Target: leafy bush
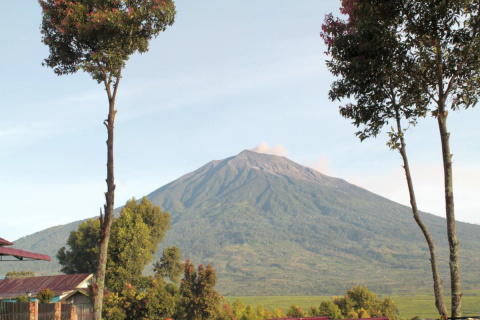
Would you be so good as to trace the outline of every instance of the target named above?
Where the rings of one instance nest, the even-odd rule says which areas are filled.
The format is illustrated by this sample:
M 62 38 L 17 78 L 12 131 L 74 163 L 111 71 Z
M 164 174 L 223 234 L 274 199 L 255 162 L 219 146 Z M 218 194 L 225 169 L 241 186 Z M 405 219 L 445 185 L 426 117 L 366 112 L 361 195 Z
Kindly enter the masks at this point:
M 23 296 L 19 296 L 14 299 L 18 302 L 29 302 L 30 300 L 28 296 L 26 295 L 21 295 Z
M 45 288 L 41 290 L 37 295 L 38 300 L 42 303 L 48 303 L 52 300 L 55 295 L 53 291 L 52 290 L 48 288 Z
M 373 293 L 366 288 L 361 286 L 355 286 L 347 292 L 347 294 L 343 297 L 335 297 L 333 302 L 341 312 L 343 318 L 359 318 L 380 317 L 385 316 L 392 320 L 398 320 L 399 316 L 398 311 L 393 300 L 391 298 L 379 299 L 376 294 Z
M 327 301 L 323 301 L 320 305 L 318 312 L 318 316 L 328 316 L 330 320 L 331 319 L 338 319 L 342 318 L 342 313 L 341 311 L 335 303 L 331 301 L 325 302 Z

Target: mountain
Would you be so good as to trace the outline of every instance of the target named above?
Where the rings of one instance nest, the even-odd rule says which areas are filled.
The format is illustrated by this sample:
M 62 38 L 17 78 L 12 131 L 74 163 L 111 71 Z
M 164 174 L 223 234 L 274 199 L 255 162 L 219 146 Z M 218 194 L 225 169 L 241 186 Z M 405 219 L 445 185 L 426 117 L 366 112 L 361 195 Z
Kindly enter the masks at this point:
M 236 156 L 210 163 L 150 193 L 147 197 L 152 203 L 160 206 L 171 214 L 172 225 L 162 246 L 176 245 L 180 247 L 183 257 L 197 263 L 211 263 L 219 276 L 217 288 L 223 295 L 281 295 L 338 294 L 356 284 L 367 285 L 370 289 L 380 292 L 420 289 L 431 290 L 431 281 L 428 248 L 419 228 L 414 222 L 410 208 L 400 205 L 340 179 L 327 176 L 282 157 L 257 153 L 245 150 Z M 458 222 L 457 230 L 461 245 L 461 272 L 463 289 L 479 287 L 479 260 L 477 252 L 480 241 L 480 226 Z M 76 229 L 79 221 L 71 224 L 51 228 L 16 241 L 16 246 L 23 249 L 55 255 L 58 248 L 64 245 L 70 231 Z M 428 214 L 421 214 L 436 242 L 445 285 L 448 289 L 448 260 L 445 219 Z M 48 273 L 59 269 L 58 264 L 22 264 L 23 269 L 34 269 Z M 0 274 L 19 266 L 1 263 Z

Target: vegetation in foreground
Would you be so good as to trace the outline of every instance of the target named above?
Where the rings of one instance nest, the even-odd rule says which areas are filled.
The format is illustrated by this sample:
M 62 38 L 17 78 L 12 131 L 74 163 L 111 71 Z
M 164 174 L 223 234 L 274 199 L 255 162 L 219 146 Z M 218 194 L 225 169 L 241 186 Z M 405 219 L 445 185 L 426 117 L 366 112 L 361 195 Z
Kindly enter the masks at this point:
M 241 319 L 242 320 L 258 320 L 289 317 L 292 318 L 321 316 L 327 316 L 331 319 L 363 318 L 387 316 L 390 320 L 396 320 L 400 319 L 396 306 L 391 298 L 380 299 L 377 295 L 373 293 L 366 288 L 361 286 L 355 286 L 347 292 L 346 296 L 340 297 L 336 297 L 332 300 L 320 302 L 318 306 L 302 307 L 296 304 L 291 304 L 285 313 L 283 308 L 279 308 L 267 309 L 261 304 L 257 304 L 256 309 L 249 305 L 245 306 L 240 298 L 231 303 L 231 299 L 227 299 L 222 308 L 222 319 L 231 320 Z M 296 298 L 292 297 L 293 298 L 290 302 Z
M 304 310 L 308 310 L 313 306 L 319 305 L 320 301 L 331 301 L 334 299 L 330 296 L 226 296 L 225 299 L 231 303 L 237 300 L 240 300 L 247 305 L 256 305 L 261 304 L 263 308 L 272 310 L 277 309 L 288 310 L 291 305 L 295 305 Z M 431 293 L 410 293 L 408 294 L 395 294 L 391 295 L 399 312 L 400 318 L 405 320 L 413 318 L 417 316 L 420 318 L 438 318 L 434 302 L 434 298 Z M 479 307 L 480 301 L 480 290 L 466 290 L 462 298 L 465 316 L 478 316 L 480 313 Z M 447 307 L 450 307 L 448 300 Z
M 154 264 L 154 276 L 143 276 L 142 269 L 153 260 L 153 254 L 164 237 L 170 225 L 169 213 L 161 211 L 160 207 L 153 205 L 145 197 L 140 201 L 132 200 L 127 202 L 119 217 L 113 221 L 111 239 L 108 252 L 109 260 L 105 281 L 108 287 L 102 315 L 109 320 L 138 319 L 151 319 L 172 318 L 182 320 L 200 320 L 211 319 L 234 320 L 259 320 L 285 317 L 328 316 L 333 319 L 346 318 L 358 318 L 374 316 L 387 316 L 393 320 L 399 319 L 397 309 L 391 298 L 381 299 L 364 287 L 358 286 L 354 287 L 343 297 L 338 297 L 331 301 L 322 301 L 318 307 L 312 307 L 306 311 L 296 305 L 291 305 L 286 313 L 281 309 L 265 310 L 260 304 L 255 308 L 244 305 L 239 299 L 232 303 L 225 301 L 221 302 L 221 297 L 214 288 L 217 280 L 214 270 L 211 265 L 205 266 L 201 264 L 197 268 L 187 259 L 182 267 L 180 251 L 175 247 L 166 248 L 161 258 Z M 90 220 L 81 224 L 77 231 L 72 231 L 67 242 L 69 249 L 62 247 L 57 254 L 64 273 L 95 272 L 96 263 L 99 224 L 98 220 Z M 183 268 L 183 279 L 179 279 Z

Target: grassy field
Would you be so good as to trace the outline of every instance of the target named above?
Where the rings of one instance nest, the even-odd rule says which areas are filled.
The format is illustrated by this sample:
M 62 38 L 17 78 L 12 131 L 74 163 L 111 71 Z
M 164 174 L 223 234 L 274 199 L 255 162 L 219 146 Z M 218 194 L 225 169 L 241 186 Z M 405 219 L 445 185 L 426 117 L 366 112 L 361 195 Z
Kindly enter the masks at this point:
M 312 306 L 318 306 L 321 301 L 328 301 L 333 298 L 329 296 L 239 296 L 237 297 L 229 296 L 224 298 L 232 303 L 239 298 L 246 305 L 250 305 L 254 307 L 260 304 L 266 309 L 272 310 L 281 308 L 286 312 L 290 306 L 294 304 L 299 306 L 306 311 Z M 391 295 L 400 313 L 402 319 L 407 320 L 415 316 L 423 318 L 428 318 L 437 319 L 438 317 L 434 303 L 433 294 L 413 294 Z M 466 316 L 480 316 L 480 290 L 471 290 L 464 292 L 462 300 L 463 308 L 463 314 Z M 446 296 L 448 307 L 450 298 Z M 388 296 L 380 296 L 383 298 Z

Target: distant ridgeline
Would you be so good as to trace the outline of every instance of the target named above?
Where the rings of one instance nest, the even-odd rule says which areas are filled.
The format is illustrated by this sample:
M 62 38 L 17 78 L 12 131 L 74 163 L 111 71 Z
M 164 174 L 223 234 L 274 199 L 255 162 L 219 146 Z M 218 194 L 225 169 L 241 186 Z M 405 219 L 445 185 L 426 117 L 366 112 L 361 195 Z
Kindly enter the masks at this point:
M 339 179 L 329 177 L 282 157 L 243 151 L 239 155 L 210 163 L 150 193 L 147 197 L 153 204 L 159 205 L 171 214 L 172 225 L 159 252 L 166 246 L 176 245 L 180 248 L 184 259 L 188 258 L 195 263 L 212 263 L 218 277 L 217 291 L 225 295 L 303 295 L 339 294 L 359 283 L 378 293 L 385 293 L 424 289 L 430 291 L 432 284 L 428 250 L 420 229 L 415 223 L 410 209 Z M 458 222 L 457 229 L 461 245 L 461 273 L 463 289 L 478 287 L 480 283 L 480 267 L 478 249 L 480 242 L 480 226 Z M 53 258 L 60 247 L 64 246 L 70 231 L 77 229 L 79 221 L 67 225 L 54 227 L 14 241 L 18 248 L 46 253 Z M 446 228 L 444 219 L 425 213 L 421 214 L 436 242 L 445 288 L 449 288 Z M 0 276 L 11 270 L 34 270 L 37 275 L 58 273 L 59 265 L 54 261 L 27 263 L 0 263 Z

